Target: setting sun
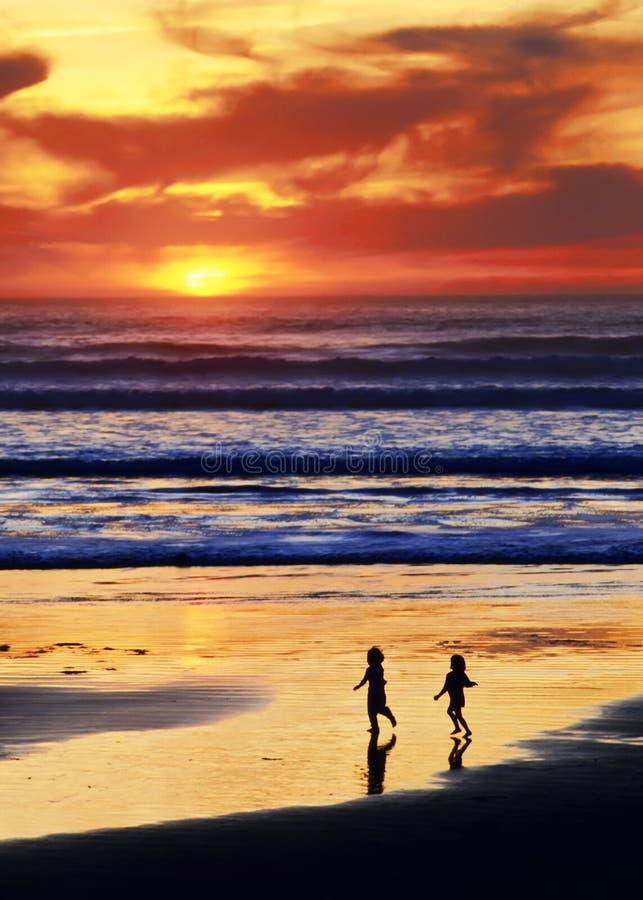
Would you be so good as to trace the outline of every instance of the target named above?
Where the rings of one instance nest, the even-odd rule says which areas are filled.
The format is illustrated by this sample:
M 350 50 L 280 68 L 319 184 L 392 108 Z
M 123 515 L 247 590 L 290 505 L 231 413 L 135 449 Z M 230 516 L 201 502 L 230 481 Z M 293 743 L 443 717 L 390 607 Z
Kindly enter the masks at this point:
M 225 289 L 226 281 L 226 274 L 223 270 L 216 268 L 199 268 L 189 270 L 184 277 L 185 288 L 190 294 L 207 296 L 218 293 Z
M 124 276 L 137 283 L 142 289 L 171 294 L 205 298 L 261 292 L 274 283 L 283 283 L 288 278 L 302 280 L 302 272 L 293 267 L 277 252 L 258 251 L 249 255 L 243 246 L 172 245 L 163 249 L 157 266 L 142 265 L 132 266 Z
M 226 251 L 219 253 L 202 246 L 195 248 L 173 247 L 166 250 L 162 264 L 152 271 L 140 270 L 140 280 L 144 285 L 167 292 L 198 297 L 210 297 L 236 293 L 246 288 L 248 275 L 247 267 L 243 259 L 235 252 Z

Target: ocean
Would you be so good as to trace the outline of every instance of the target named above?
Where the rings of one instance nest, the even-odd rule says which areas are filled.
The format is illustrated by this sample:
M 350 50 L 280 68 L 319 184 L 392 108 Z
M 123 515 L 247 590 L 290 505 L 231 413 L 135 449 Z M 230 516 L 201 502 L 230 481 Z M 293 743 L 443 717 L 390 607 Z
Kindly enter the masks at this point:
M 403 563 L 622 564 L 643 562 L 643 304 L 640 297 L 358 298 L 2 301 L 0 308 L 1 533 L 0 569 L 166 566 Z

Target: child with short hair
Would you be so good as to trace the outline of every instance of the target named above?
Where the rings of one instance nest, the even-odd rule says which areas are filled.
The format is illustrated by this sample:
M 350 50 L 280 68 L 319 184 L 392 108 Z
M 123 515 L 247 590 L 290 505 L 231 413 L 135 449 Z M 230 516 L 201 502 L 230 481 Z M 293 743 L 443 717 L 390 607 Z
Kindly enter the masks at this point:
M 435 702 L 445 693 L 449 693 L 449 705 L 446 711 L 455 726 L 451 734 L 458 734 L 461 730 L 460 725 L 464 726 L 464 733 L 468 738 L 472 733 L 462 714 L 462 709 L 465 704 L 464 687 L 477 686 L 477 682 L 471 681 L 465 673 L 466 665 L 464 657 L 459 654 L 453 654 L 450 661 L 451 670 L 446 676 L 443 688 L 434 698 Z
M 352 689 L 357 690 L 368 682 L 367 710 L 371 727 L 369 731 L 374 734 L 379 733 L 379 727 L 377 717 L 379 713 L 389 719 L 394 728 L 397 724 L 396 719 L 386 702 L 384 673 L 382 663 L 384 659 L 384 655 L 380 649 L 374 646 L 369 649 L 367 653 L 368 666 L 362 681 Z

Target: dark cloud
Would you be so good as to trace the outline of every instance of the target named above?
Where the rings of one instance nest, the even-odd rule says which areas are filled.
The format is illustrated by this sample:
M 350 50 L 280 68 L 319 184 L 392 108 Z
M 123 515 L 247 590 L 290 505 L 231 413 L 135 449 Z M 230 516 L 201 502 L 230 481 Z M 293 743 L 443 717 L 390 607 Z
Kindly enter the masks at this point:
M 250 41 L 204 24 L 203 20 L 214 10 L 214 4 L 182 3 L 161 7 L 155 14 L 155 18 L 164 36 L 170 41 L 194 52 L 205 56 L 216 57 L 229 55 L 255 59 L 252 45 Z
M 395 67 L 425 65 L 427 71 L 439 72 L 444 87 L 449 83 L 454 97 L 453 116 L 427 131 L 410 131 L 412 161 L 454 169 L 488 167 L 500 176 L 547 160 L 562 128 L 579 117 L 609 103 L 610 109 L 628 108 L 628 85 L 635 88 L 643 74 L 643 45 L 640 40 L 598 35 L 581 29 L 618 14 L 619 4 L 610 2 L 601 7 L 567 15 L 544 14 L 527 20 L 484 25 L 410 26 L 373 34 L 347 48 L 354 53 L 364 53 L 383 68 L 391 66 L 391 51 L 395 52 Z M 450 65 L 436 68 L 434 59 L 422 59 L 420 53 L 441 57 Z
M 47 78 L 49 69 L 48 63 L 41 57 L 35 54 L 27 52 L 18 52 L 0 56 L 0 98 L 43 81 Z
M 490 96 L 481 111 L 475 126 L 474 148 L 478 147 L 478 154 L 484 154 L 496 170 L 512 172 L 519 166 L 533 162 L 547 145 L 556 128 L 565 121 L 584 103 L 594 96 L 594 90 L 588 85 L 581 85 L 546 91 L 535 90 L 525 94 L 501 94 Z
M 331 195 L 337 193 L 350 186 L 362 181 L 378 169 L 377 156 L 369 155 L 350 157 L 343 154 L 341 159 L 333 158 L 323 160 L 317 165 L 310 169 L 301 171 L 295 171 L 291 176 L 275 180 L 283 185 L 288 195 L 293 191 L 310 195 Z
M 406 53 L 436 53 L 456 56 L 471 67 L 478 67 L 484 62 L 501 66 L 540 59 L 550 63 L 558 58 L 574 60 L 591 59 L 608 48 L 615 60 L 634 60 L 640 49 L 640 43 L 621 38 L 603 38 L 577 31 L 579 27 L 592 25 L 619 15 L 620 3 L 611 2 L 600 7 L 568 15 L 534 15 L 530 19 L 509 21 L 501 24 L 475 25 L 413 26 L 393 29 L 373 35 L 362 43 L 364 52 L 375 52 L 387 47 Z
M 594 98 L 593 88 L 587 84 L 560 88 L 512 92 L 490 91 L 480 90 L 477 94 L 464 90 L 461 111 L 451 119 L 445 119 L 427 132 L 417 129 L 409 134 L 409 158 L 412 162 L 456 171 L 460 169 L 486 169 L 499 179 L 542 162 L 555 139 L 557 129 L 576 115 Z M 467 97 L 469 101 L 469 107 L 464 106 Z
M 313 244 L 360 252 L 396 252 L 446 249 L 455 251 L 497 248 L 547 247 L 628 235 L 643 231 L 643 182 L 640 172 L 624 166 L 598 166 L 557 167 L 544 174 L 549 182 L 538 192 L 507 194 L 449 206 L 430 202 L 404 203 L 393 200 L 382 202 L 331 201 L 310 206 L 298 214 L 295 232 Z
M 399 51 L 413 53 L 431 53 L 455 55 L 472 65 L 486 59 L 491 62 L 504 63 L 508 54 L 517 53 L 521 56 L 552 58 L 575 52 L 580 42 L 558 29 L 536 23 L 523 25 L 455 26 L 423 26 L 394 29 L 374 36 L 370 39 L 371 48 L 389 47 Z
M 618 72 L 629 72 L 632 77 L 640 77 L 643 67 L 643 43 L 640 39 L 606 36 L 584 31 L 580 28 L 604 20 L 617 12 L 616 3 L 605 7 L 557 18 L 552 14 L 538 16 L 526 21 L 513 21 L 490 25 L 467 25 L 421 26 L 391 29 L 368 37 L 354 47 L 352 52 L 361 52 L 376 59 L 393 51 L 404 60 L 417 60 L 419 54 L 428 53 L 442 57 L 457 68 L 463 84 L 468 80 L 474 91 L 491 88 L 513 90 L 517 87 L 539 89 L 584 84 L 598 91 L 605 89 L 608 78 Z
M 374 87 L 351 86 L 339 73 L 304 73 L 284 84 L 257 82 L 245 88 L 212 93 L 212 99 L 223 105 L 223 111 L 200 116 L 157 120 L 135 117 L 106 120 L 73 114 L 42 114 L 32 118 L 0 117 L 0 124 L 17 136 L 35 139 L 46 151 L 66 159 L 95 162 L 113 174 L 118 185 L 163 184 L 206 178 L 249 166 L 287 164 L 313 157 L 381 150 L 397 135 L 425 120 L 446 118 L 467 101 L 464 94 L 440 79 L 425 75 L 408 77 L 397 83 Z
M 199 91 L 199 100 L 211 100 L 215 111 L 192 117 L 156 119 L 131 117 L 107 120 L 74 114 L 43 114 L 30 118 L 0 116 L 0 125 L 15 135 L 35 140 L 47 151 L 64 159 L 95 162 L 112 175 L 115 187 L 150 184 L 165 186 L 177 182 L 214 178 L 231 171 L 260 166 L 281 167 L 340 155 L 344 161 L 330 160 L 315 171 L 293 173 L 292 182 L 296 189 L 326 194 L 367 177 L 375 168 L 377 155 L 399 135 L 407 135 L 409 160 L 414 167 L 437 163 L 448 168 L 487 167 L 502 174 L 538 161 L 551 136 L 593 93 L 588 85 L 504 93 L 481 86 L 476 92 L 470 82 L 445 74 L 412 71 L 386 85 L 352 85 L 346 72 L 306 72 L 284 83 L 257 82 L 231 91 Z M 420 126 L 428 123 L 434 130 L 427 135 Z M 97 197 L 104 186 L 97 184 Z M 439 127 L 443 139 L 433 131 Z

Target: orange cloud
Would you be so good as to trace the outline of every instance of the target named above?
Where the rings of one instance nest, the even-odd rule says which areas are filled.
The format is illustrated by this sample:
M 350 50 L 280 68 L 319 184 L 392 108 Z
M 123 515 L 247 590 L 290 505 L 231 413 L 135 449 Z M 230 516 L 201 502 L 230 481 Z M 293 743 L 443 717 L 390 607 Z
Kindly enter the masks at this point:
M 384 259 L 405 284 L 421 283 L 422 268 L 437 258 L 449 284 L 461 261 L 463 284 L 485 278 L 537 282 L 548 277 L 585 283 L 603 269 L 615 283 L 631 284 L 641 275 L 634 258 L 643 230 L 643 186 L 636 162 L 643 137 L 634 126 L 621 145 L 615 114 L 627 115 L 638 95 L 643 57 L 640 42 L 594 30 L 612 12 L 612 7 L 492 25 L 419 26 L 391 29 L 355 38 L 349 46 L 333 48 L 342 55 L 340 68 L 309 67 L 284 77 L 269 77 L 265 68 L 256 80 L 236 86 L 213 84 L 186 89 L 194 114 L 108 117 L 27 107 L 20 115 L 11 103 L 0 117 L 2 133 L 78 170 L 78 186 L 62 188 L 58 208 L 5 208 L 9 224 L 0 225 L 0 247 L 39 260 L 76 255 L 93 265 L 97 247 L 127 248 L 127 265 L 167 258 L 180 267 L 171 247 L 278 248 L 280 267 L 285 258 L 320 281 L 345 276 L 351 259 L 356 283 L 378 277 Z M 250 40 L 199 25 L 198 7 L 184 20 L 170 6 L 158 15 L 164 36 L 203 55 L 255 56 Z M 0 97 L 45 79 L 48 65 L 36 54 L 0 56 Z M 252 193 L 224 196 L 206 187 L 220 179 L 264 183 L 281 202 L 266 206 L 253 200 Z M 440 195 L 431 188 L 442 177 L 476 186 Z M 630 251 L 619 253 L 614 241 L 629 242 Z M 5 251 L 5 271 L 13 267 Z
M 13 135 L 35 139 L 46 151 L 66 159 L 96 162 L 115 177 L 115 185 L 166 184 L 209 178 L 255 166 L 281 166 L 334 155 L 377 154 L 401 136 L 408 142 L 407 169 L 426 163 L 453 169 L 487 167 L 499 178 L 534 164 L 547 163 L 562 146 L 569 150 L 570 138 L 560 139 L 561 130 L 583 116 L 591 117 L 609 92 L 603 73 L 605 68 L 635 86 L 643 68 L 640 42 L 577 34 L 574 28 L 593 19 L 588 13 L 551 23 L 533 22 L 515 25 L 399 28 L 355 43 L 355 51 L 371 55 L 384 77 L 357 79 L 353 69 L 311 69 L 282 80 L 257 80 L 244 86 L 191 90 L 190 99 L 211 106 L 204 114 L 188 116 L 97 118 L 88 115 L 49 113 L 28 117 L 4 116 L 0 121 Z M 443 69 L 420 59 L 420 51 L 444 57 L 454 64 Z M 230 52 L 250 52 L 242 40 L 227 36 Z M 399 57 L 394 67 L 377 53 L 394 49 Z M 576 135 L 574 153 L 582 156 L 582 135 Z M 618 92 L 610 96 L 610 111 L 618 107 Z M 312 189 L 323 182 L 313 178 Z
M 41 215 L 36 224 L 33 213 L 22 213 L 22 226 L 1 236 L 5 240 L 21 241 L 29 229 L 50 241 L 81 241 L 92 244 L 114 241 L 144 248 L 162 247 L 176 242 L 179 235 L 183 244 L 244 245 L 280 241 L 296 246 L 343 253 L 393 253 L 444 250 L 469 252 L 475 249 L 549 247 L 635 235 L 643 230 L 643 179 L 640 171 L 623 166 L 574 166 L 542 171 L 543 186 L 541 190 L 479 198 L 459 205 L 391 200 L 364 201 L 354 198 L 327 198 L 266 210 L 239 196 L 218 200 L 214 214 L 207 198 L 181 198 L 162 195 L 100 203 L 85 211 Z M 20 221 L 15 210 L 10 219 Z
M 209 177 L 255 165 L 275 165 L 338 153 L 382 149 L 396 136 L 422 121 L 447 116 L 464 101 L 457 91 L 430 76 L 412 77 L 384 86 L 350 86 L 340 73 L 307 72 L 285 83 L 258 82 L 244 88 L 208 92 L 224 110 L 187 118 L 149 119 L 134 117 L 108 120 L 70 114 L 43 114 L 29 118 L 3 115 L 0 124 L 16 136 L 31 138 L 47 151 L 64 158 L 95 162 L 112 173 L 120 186 L 136 184 L 164 184 Z

